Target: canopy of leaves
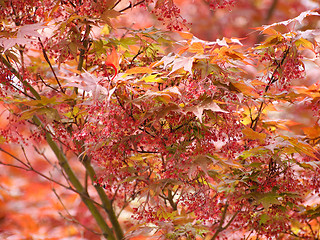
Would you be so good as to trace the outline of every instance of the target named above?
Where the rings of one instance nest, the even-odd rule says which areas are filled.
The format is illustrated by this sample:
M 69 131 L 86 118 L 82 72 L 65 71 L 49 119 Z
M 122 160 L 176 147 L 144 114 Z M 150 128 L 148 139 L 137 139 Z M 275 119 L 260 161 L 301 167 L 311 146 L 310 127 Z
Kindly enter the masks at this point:
M 319 4 L 315 1 L 249 1 L 207 0 L 194 2 L 166 0 L 121 1 L 23 1 L 0 1 L 0 82 L 1 121 L 0 132 L 1 169 L 0 198 L 0 236 L 4 238 L 39 239 L 53 238 L 95 239 L 99 236 L 109 240 L 134 239 L 295 239 L 319 239 L 320 135 L 319 47 Z M 203 11 L 203 15 L 192 15 L 192 8 Z M 201 26 L 202 17 L 209 21 L 204 30 Z M 144 22 L 136 23 L 131 21 L 143 15 Z M 190 25 L 196 17 L 199 21 L 194 25 Z

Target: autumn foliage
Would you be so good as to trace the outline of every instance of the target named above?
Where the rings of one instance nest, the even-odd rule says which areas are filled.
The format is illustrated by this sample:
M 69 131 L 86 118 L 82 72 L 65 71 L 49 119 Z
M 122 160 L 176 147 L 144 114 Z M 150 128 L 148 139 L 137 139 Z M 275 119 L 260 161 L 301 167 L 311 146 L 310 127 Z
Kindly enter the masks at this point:
M 114 0 L 77 0 L 61 1 L 1 0 L 0 5 L 0 92 L 1 112 L 0 135 L 0 237 L 6 239 L 207 239 L 319 239 L 320 137 L 319 29 L 320 15 L 317 1 L 279 1 L 205 0 L 201 1 L 147 0 L 138 1 Z

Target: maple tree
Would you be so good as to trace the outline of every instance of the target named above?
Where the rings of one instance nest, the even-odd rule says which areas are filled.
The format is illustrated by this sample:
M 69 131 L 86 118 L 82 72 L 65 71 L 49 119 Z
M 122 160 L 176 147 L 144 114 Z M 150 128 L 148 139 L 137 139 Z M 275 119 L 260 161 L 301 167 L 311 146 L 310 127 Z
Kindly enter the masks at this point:
M 319 46 L 319 19 L 318 3 L 310 0 L 307 5 L 299 1 L 288 1 L 295 16 L 276 10 L 277 1 L 206 0 L 202 1 L 144 0 L 140 1 L 110 0 L 79 0 L 59 1 L 1 0 L 0 4 L 1 20 L 0 45 L 0 70 L 1 132 L 0 236 L 4 238 L 20 237 L 26 239 L 60 239 L 67 236 L 76 239 L 151 239 L 305 239 L 319 239 L 320 133 Z M 217 14 L 210 19 L 221 31 L 209 32 L 193 23 L 190 5 L 208 14 Z M 247 9 L 250 4 L 254 30 L 245 26 L 250 20 L 243 17 L 237 9 Z M 145 23 L 129 24 L 142 10 Z M 208 40 L 202 40 L 194 35 L 206 36 Z M 287 9 L 289 5 L 281 4 L 282 9 Z M 144 26 L 151 23 L 157 26 Z

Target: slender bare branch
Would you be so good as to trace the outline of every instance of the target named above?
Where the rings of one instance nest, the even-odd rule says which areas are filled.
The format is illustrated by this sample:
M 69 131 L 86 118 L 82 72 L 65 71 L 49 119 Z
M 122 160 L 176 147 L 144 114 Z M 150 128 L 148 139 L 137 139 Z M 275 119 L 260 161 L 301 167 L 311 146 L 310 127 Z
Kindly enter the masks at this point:
M 87 230 L 97 235 L 102 235 L 102 234 L 95 231 L 82 224 L 74 217 L 73 217 L 66 207 L 61 198 L 57 193 L 55 189 L 53 187 L 52 190 L 55 195 L 62 206 L 66 212 L 69 217 L 70 218 L 66 218 L 66 217 L 62 215 L 63 214 L 59 212 L 60 216 L 66 220 L 77 224 L 81 226 Z
M 141 4 L 145 3 L 145 0 L 141 0 L 143 1 L 138 2 L 134 4 L 133 5 L 130 1 L 130 4 L 126 7 L 120 10 L 119 11 L 119 12 L 123 12 L 127 10 L 137 6 Z
M 47 54 L 44 46 L 39 36 L 38 38 L 42 51 L 43 55 L 51 70 L 61 91 L 62 92 L 64 93 L 64 89 L 63 89 L 61 84 L 55 72 L 51 63 Z

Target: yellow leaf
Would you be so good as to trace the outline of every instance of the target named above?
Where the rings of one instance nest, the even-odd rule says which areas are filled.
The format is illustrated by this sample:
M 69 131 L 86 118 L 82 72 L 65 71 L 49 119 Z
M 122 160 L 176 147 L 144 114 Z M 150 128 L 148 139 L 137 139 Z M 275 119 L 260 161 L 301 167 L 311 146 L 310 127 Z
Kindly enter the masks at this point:
M 277 45 L 277 44 L 282 42 L 284 38 L 280 35 L 273 35 L 275 36 L 271 36 L 265 40 L 262 44 L 256 47 L 256 49 L 261 49 L 266 48 L 268 47 Z
M 254 86 L 264 86 L 267 84 L 264 82 L 260 81 L 256 79 L 255 79 L 251 81 L 251 84 Z
M 25 105 L 30 106 L 45 106 L 49 104 L 56 104 L 57 102 L 56 97 L 48 98 L 45 96 L 41 96 L 41 99 L 39 100 L 33 100 L 25 101 L 21 102 Z
M 314 48 L 313 44 L 309 41 L 305 39 L 301 38 L 299 39 L 295 42 L 295 44 L 297 47 L 301 46 L 305 48 L 309 49 L 313 51 L 314 49 Z
M 158 83 L 162 83 L 166 82 L 164 80 L 160 78 L 156 78 L 156 75 L 150 75 L 148 76 L 147 76 L 141 79 L 140 81 L 145 81 L 147 83 L 154 83 L 154 82 Z
M 244 58 L 242 54 L 238 52 L 230 50 L 229 51 L 225 51 L 225 54 L 229 57 L 235 60 L 242 60 Z
M 102 35 L 108 35 L 110 32 L 110 26 L 106 24 L 102 29 L 101 32 Z
M 157 155 L 152 153 L 139 153 L 137 154 L 136 154 L 132 156 L 129 157 L 130 160 L 137 161 L 141 161 L 154 158 L 158 156 Z
M 155 97 L 155 100 L 157 100 L 161 102 L 168 103 L 172 102 L 171 101 L 171 97 L 168 95 L 161 95 L 163 96 L 159 96 Z

